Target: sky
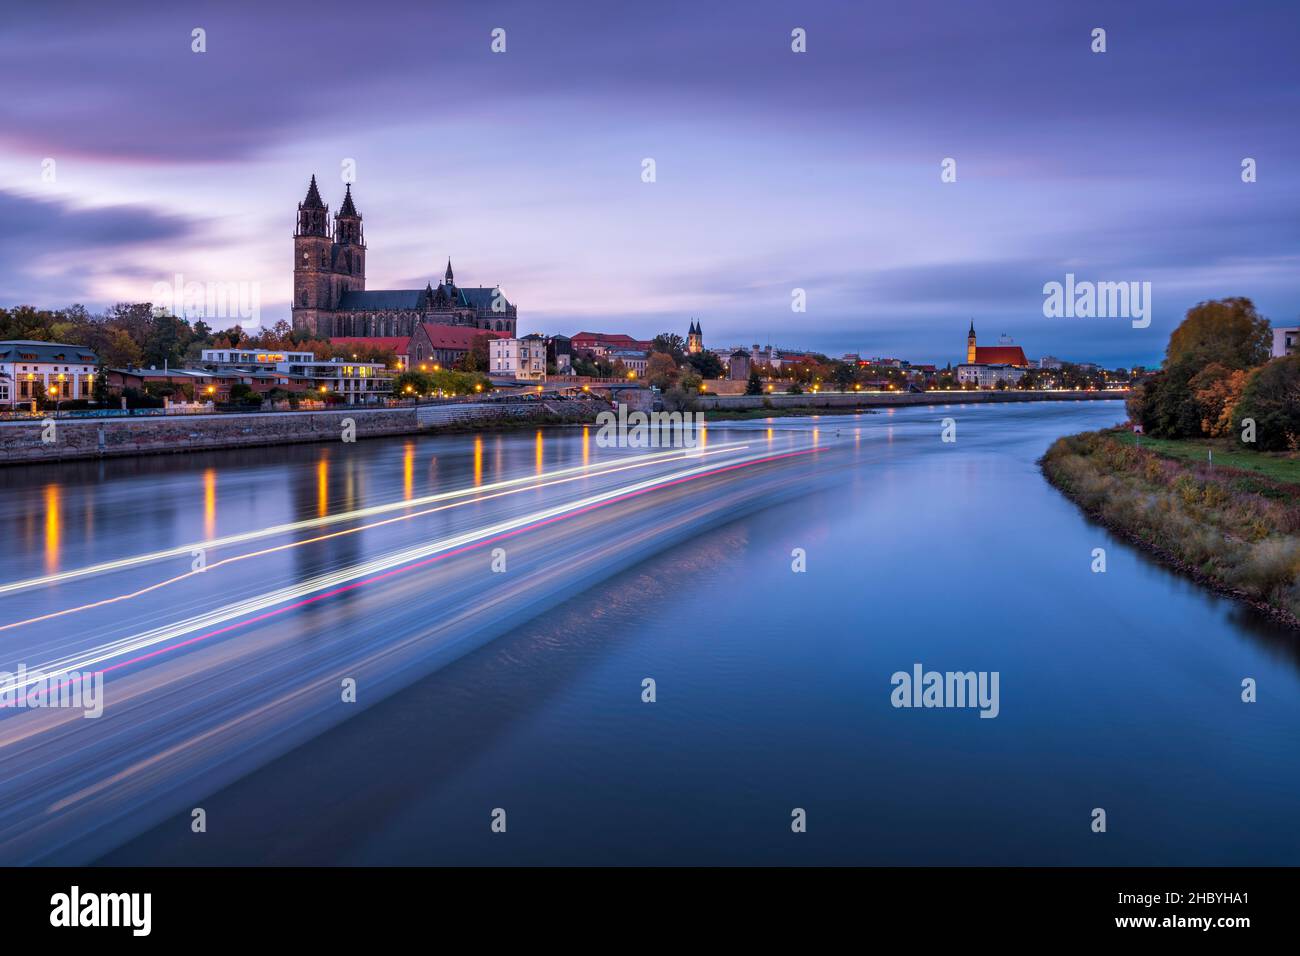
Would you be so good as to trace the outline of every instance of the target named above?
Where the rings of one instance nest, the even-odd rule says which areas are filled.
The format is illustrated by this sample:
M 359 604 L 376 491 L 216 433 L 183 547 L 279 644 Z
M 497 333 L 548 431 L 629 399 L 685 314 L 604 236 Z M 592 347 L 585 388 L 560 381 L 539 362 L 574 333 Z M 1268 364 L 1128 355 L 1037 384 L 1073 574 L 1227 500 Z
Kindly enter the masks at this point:
M 518 307 L 520 332 L 680 332 L 698 318 L 710 348 L 754 343 L 942 363 L 962 361 L 970 321 L 986 345 L 1006 333 L 1030 355 L 1120 365 L 1157 363 L 1171 330 L 1196 301 L 1245 294 L 1277 325 L 1300 322 L 1300 4 L 1289 2 L 845 2 L 531 2 L 173 3 L 27 3 L 8 8 L 0 38 L 0 306 L 59 307 L 150 300 L 158 282 L 238 283 L 256 292 L 263 326 L 289 317 L 295 211 L 314 173 L 332 213 L 341 204 L 347 167 L 368 240 L 367 289 L 436 286 L 450 256 L 460 285 L 499 286 Z M 1152 323 L 1136 329 L 1128 318 L 1045 317 L 1043 285 L 1070 274 L 1087 281 L 1151 282 Z M 1256 182 L 1242 182 L 1242 159 L 1255 159 Z M 791 50 L 794 29 L 806 31 L 806 53 Z M 1093 29 L 1105 29 L 1106 52 L 1093 52 Z M 943 182 L 943 160 L 955 159 L 956 181 Z M 493 30 L 505 30 L 505 52 L 492 52 Z M 794 289 L 804 289 L 805 311 L 793 311 Z M 195 28 L 204 30 L 205 52 L 193 51 Z

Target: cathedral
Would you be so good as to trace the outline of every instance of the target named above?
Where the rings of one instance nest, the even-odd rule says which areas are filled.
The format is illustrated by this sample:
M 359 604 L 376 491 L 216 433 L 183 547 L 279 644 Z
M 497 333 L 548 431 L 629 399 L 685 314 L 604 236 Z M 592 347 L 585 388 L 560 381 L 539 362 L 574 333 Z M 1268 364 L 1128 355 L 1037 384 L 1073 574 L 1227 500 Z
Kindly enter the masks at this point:
M 443 280 L 436 289 L 429 282 L 424 289 L 367 291 L 365 287 L 366 248 L 361 216 L 356 207 L 348 184 L 341 208 L 331 221 L 313 175 L 305 200 L 298 205 L 297 227 L 294 234 L 294 294 L 292 314 L 294 328 L 323 337 L 409 337 L 421 323 L 478 328 L 515 336 L 517 311 L 497 288 L 456 286 L 449 259 Z

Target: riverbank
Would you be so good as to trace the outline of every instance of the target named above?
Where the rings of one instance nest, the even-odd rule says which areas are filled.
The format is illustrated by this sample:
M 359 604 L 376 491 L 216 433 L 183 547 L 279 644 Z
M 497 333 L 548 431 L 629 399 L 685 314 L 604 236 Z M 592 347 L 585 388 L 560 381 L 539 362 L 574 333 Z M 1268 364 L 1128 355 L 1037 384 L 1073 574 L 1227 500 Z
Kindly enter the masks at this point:
M 1058 489 L 1106 527 L 1208 587 L 1248 603 L 1290 627 L 1300 629 L 1300 483 L 1280 480 L 1261 471 L 1216 464 L 1140 447 L 1121 431 L 1113 430 L 1073 435 L 1056 441 L 1039 462 L 1046 477 Z
M 179 453 L 261 446 L 333 441 L 428 433 L 445 433 L 592 422 L 604 403 L 532 401 L 528 402 L 454 403 L 388 408 L 345 407 L 328 411 L 52 420 L 52 426 L 41 420 L 0 423 L 0 464 L 30 464 L 38 462 Z
M 854 406 L 821 407 L 811 406 L 789 406 L 778 408 L 759 408 L 716 410 L 706 412 L 706 421 L 711 422 L 756 420 L 768 418 L 826 416 L 866 414 L 878 414 L 877 410 L 862 406 Z
M 958 390 L 921 392 L 836 392 L 832 391 L 806 392 L 802 394 L 772 393 L 761 395 L 702 395 L 695 399 L 694 406 L 699 411 L 732 411 L 746 409 L 769 409 L 774 413 L 783 409 L 884 408 L 964 404 L 998 404 L 1073 401 L 1109 401 L 1122 400 L 1128 395 L 1127 391 L 974 391 Z

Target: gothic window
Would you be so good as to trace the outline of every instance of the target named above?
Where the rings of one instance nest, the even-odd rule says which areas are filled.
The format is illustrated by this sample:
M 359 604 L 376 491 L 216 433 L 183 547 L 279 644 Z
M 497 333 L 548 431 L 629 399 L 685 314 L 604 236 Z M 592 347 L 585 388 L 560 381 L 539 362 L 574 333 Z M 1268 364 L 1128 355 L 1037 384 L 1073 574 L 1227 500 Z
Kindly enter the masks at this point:
M 301 293 L 301 305 L 306 308 L 308 301 L 308 296 L 306 292 Z

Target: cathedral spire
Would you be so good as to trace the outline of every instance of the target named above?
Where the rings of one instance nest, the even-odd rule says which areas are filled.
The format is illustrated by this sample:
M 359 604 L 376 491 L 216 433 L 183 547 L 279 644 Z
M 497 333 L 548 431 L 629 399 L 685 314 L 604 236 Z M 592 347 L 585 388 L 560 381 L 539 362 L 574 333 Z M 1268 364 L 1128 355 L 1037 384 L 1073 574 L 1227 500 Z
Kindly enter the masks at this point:
M 298 206 L 298 221 L 295 235 L 302 236 L 328 237 L 327 208 L 321 198 L 314 175 L 313 175 L 305 198 Z
M 444 279 L 444 284 L 449 287 L 453 287 L 454 283 L 453 271 L 451 262 L 449 257 Z
M 350 184 L 346 184 L 345 198 L 339 213 L 340 216 L 350 216 L 359 217 L 350 192 Z M 313 190 L 314 188 L 314 176 L 313 178 Z
M 313 173 L 303 206 L 304 208 L 317 209 L 323 209 L 324 205 L 319 192 L 314 174 Z

